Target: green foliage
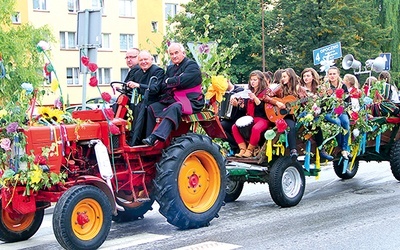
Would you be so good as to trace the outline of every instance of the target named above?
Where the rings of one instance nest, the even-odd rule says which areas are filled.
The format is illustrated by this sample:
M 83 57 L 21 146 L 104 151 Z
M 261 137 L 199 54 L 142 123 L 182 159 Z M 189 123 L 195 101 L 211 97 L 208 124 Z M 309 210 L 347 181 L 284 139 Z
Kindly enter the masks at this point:
M 6 99 L 8 103 L 11 97 L 15 97 L 15 93 L 20 93 L 20 87 L 23 82 L 31 83 L 36 90 L 43 82 L 43 76 L 42 72 L 44 64 L 44 57 L 35 49 L 38 42 L 42 40 L 53 40 L 49 27 L 36 28 L 28 24 L 15 25 L 11 24 L 11 13 L 14 13 L 14 9 L 8 9 L 14 5 L 9 2 L 16 2 L 7 0 L 2 2 L 0 10 L 0 25 L 2 28 L 0 31 L 0 42 L 1 46 L 0 51 L 2 62 L 6 71 L 6 76 L 0 79 L 1 88 L 0 89 L 0 107 L 2 107 Z M 12 99 L 11 101 L 15 104 L 16 100 Z

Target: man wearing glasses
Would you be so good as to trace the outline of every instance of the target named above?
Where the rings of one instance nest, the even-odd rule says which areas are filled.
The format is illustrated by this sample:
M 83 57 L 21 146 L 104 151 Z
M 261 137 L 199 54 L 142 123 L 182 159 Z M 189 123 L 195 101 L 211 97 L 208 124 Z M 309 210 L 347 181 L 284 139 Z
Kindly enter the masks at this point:
M 136 48 L 132 48 L 127 50 L 125 58 L 126 59 L 126 63 L 129 68 L 129 71 L 124 81 L 125 82 L 127 82 L 133 80 L 133 75 L 134 75 L 136 71 L 140 70 L 140 68 L 138 64 L 138 57 L 140 50 Z

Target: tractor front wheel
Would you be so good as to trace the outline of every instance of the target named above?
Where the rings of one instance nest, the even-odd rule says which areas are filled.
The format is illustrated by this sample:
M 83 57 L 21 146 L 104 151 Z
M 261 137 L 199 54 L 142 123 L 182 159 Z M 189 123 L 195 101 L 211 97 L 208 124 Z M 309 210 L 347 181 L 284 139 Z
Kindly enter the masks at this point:
M 10 213 L 3 209 L 1 205 L 1 198 L 0 201 L 0 240 L 8 243 L 13 242 L 23 241 L 28 239 L 36 233 L 40 227 L 42 223 L 44 215 L 44 209 L 37 210 L 36 212 L 28 213 L 29 214 Z
M 103 244 L 110 230 L 112 218 L 112 208 L 109 200 L 104 192 L 95 186 L 85 185 L 78 185 L 70 188 L 64 193 L 56 204 L 53 215 L 53 228 L 55 236 L 60 245 L 66 249 L 97 249 Z
M 343 174 L 343 169 L 344 161 L 342 158 L 341 160 L 337 160 L 333 161 L 333 166 L 335 173 L 339 178 L 344 179 L 352 179 L 356 174 L 358 170 L 359 164 L 359 160 L 355 159 L 354 165 L 353 165 L 351 169 L 350 168 L 351 163 L 351 159 L 349 160 L 348 167 L 344 173 Z
M 400 140 L 397 140 L 392 146 L 390 153 L 390 164 L 392 173 L 395 178 L 399 181 L 400 181 Z
M 227 182 L 226 195 L 224 201 L 227 202 L 232 202 L 238 199 L 242 191 L 244 186 L 244 182 L 242 181 L 238 181 L 230 180 L 228 177 Z
M 218 213 L 224 202 L 226 187 L 226 176 L 225 161 L 219 150 L 219 146 L 213 143 L 209 137 L 191 133 L 174 139 L 171 145 L 163 153 L 161 161 L 156 165 L 157 173 L 154 183 L 156 191 L 156 199 L 160 206 L 159 212 L 168 219 L 166 220 L 171 224 L 181 229 L 197 228 L 210 225 L 208 224 L 214 217 L 218 217 Z

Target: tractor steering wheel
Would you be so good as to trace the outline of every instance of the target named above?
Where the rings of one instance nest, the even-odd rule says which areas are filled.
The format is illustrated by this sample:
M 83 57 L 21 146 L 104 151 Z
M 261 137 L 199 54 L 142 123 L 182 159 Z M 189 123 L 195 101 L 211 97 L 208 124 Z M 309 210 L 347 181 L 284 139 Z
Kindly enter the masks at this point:
M 112 81 L 110 84 L 111 88 L 122 94 L 124 94 L 130 96 L 132 95 L 132 89 L 128 87 L 127 83 L 120 81 Z M 119 85 L 115 87 L 114 85 Z

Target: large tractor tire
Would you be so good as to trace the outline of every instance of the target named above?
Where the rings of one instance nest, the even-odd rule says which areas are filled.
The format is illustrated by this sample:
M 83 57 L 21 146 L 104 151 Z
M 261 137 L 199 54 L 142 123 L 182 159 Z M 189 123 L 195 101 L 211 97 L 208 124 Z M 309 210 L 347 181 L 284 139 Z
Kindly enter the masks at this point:
M 218 217 L 218 213 L 221 207 L 224 203 L 226 188 L 226 175 L 225 160 L 221 154 L 218 145 L 214 144 L 209 137 L 191 133 L 174 139 L 172 143 L 163 153 L 161 161 L 156 165 L 157 171 L 156 177 L 154 182 L 156 194 L 156 199 L 160 206 L 159 211 L 167 220 L 171 224 L 181 229 L 197 228 L 210 225 L 208 224 L 213 218 Z
M 103 244 L 110 230 L 112 219 L 112 208 L 109 200 L 104 192 L 95 186 L 85 185 L 80 185 L 72 187 L 65 192 L 56 204 L 53 214 L 53 229 L 56 239 L 63 248 L 72 250 L 85 249 L 97 249 Z
M 397 140 L 392 146 L 390 153 L 390 164 L 392 173 L 395 178 L 400 181 L 400 140 Z
M 333 166 L 335 173 L 339 178 L 344 179 L 352 179 L 356 174 L 358 170 L 359 164 L 359 160 L 356 159 L 352 168 L 351 170 L 350 167 L 351 161 L 350 163 L 351 158 L 349 161 L 349 165 L 345 173 L 343 173 L 343 166 L 344 162 L 343 159 L 341 160 L 334 160 L 333 162 Z
M 13 242 L 23 241 L 28 239 L 34 235 L 37 232 L 41 225 L 44 217 L 44 209 L 41 209 L 34 212 L 28 214 L 10 213 L 5 210 L 3 210 L 0 204 L 0 236 L 0 240 L 8 243 Z M 1 205 L 1 198 L 0 203 Z
M 126 200 L 127 196 L 132 196 L 129 194 L 124 194 L 124 191 L 120 191 L 117 195 L 116 200 L 117 204 L 123 207 L 125 211 L 118 211 L 118 213 L 116 216 L 112 215 L 112 220 L 118 223 L 127 222 L 136 220 L 141 219 L 145 216 L 143 215 L 150 210 L 152 210 L 152 206 L 154 202 L 154 198 L 150 198 L 150 200 L 149 201 L 137 202 L 131 202 L 130 200 Z M 137 194 L 138 198 L 142 198 L 140 197 L 145 193 L 142 191 Z
M 238 199 L 242 191 L 244 186 L 244 182 L 242 181 L 236 181 L 230 180 L 228 177 L 227 182 L 227 184 L 226 193 L 224 201 L 227 202 L 232 202 Z
M 274 162 L 269 171 L 269 188 L 270 194 L 273 200 L 278 206 L 285 207 L 289 207 L 296 206 L 301 200 L 303 196 L 305 188 L 305 178 L 304 171 L 302 167 L 299 162 L 293 160 L 289 157 L 282 157 Z

